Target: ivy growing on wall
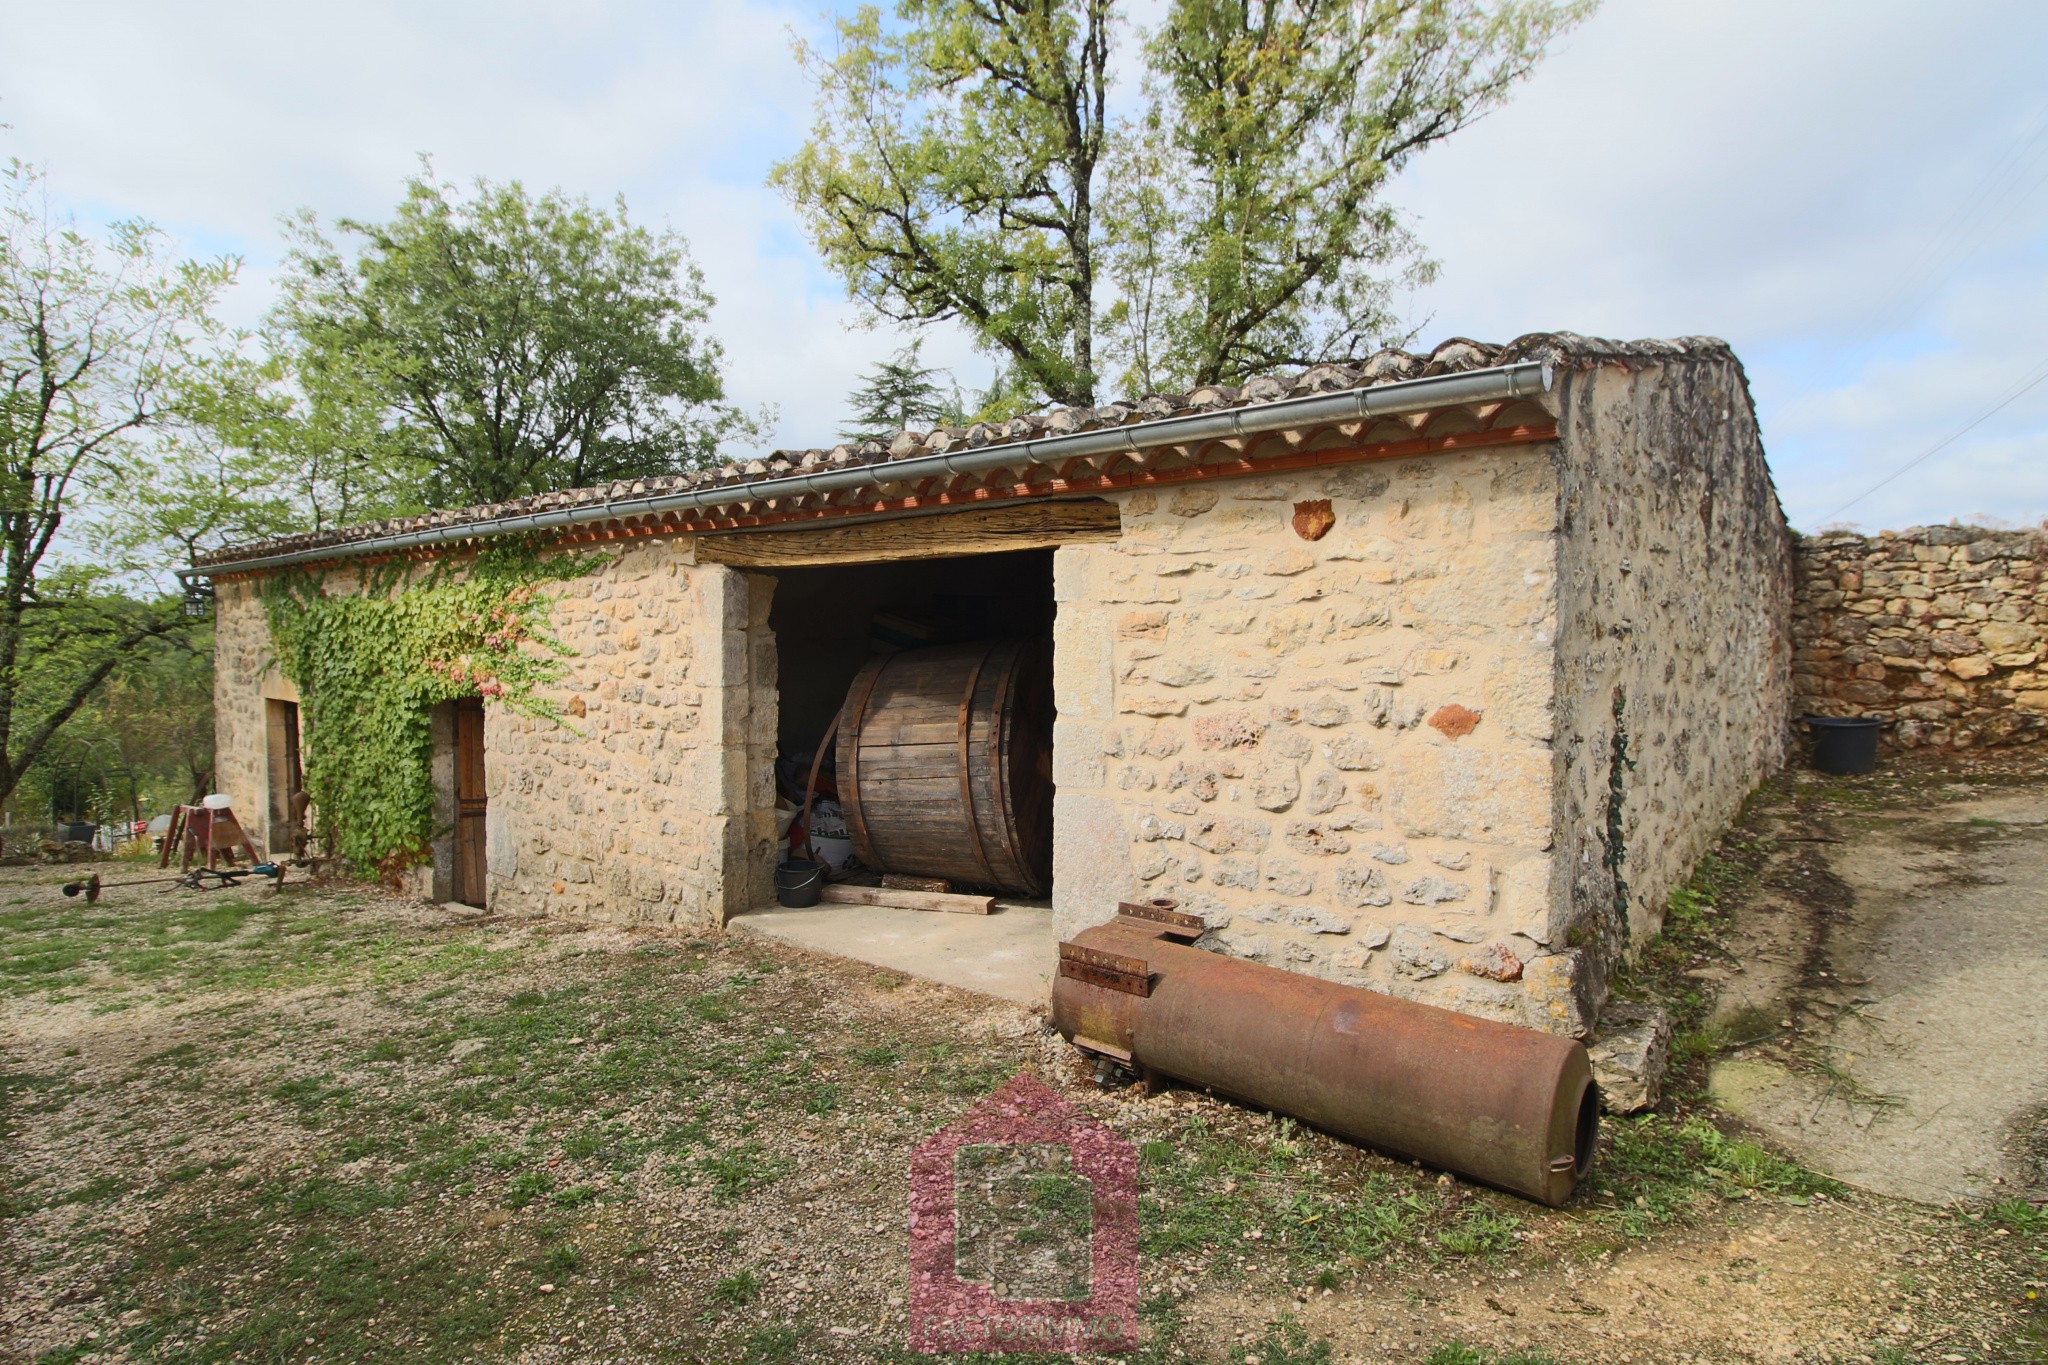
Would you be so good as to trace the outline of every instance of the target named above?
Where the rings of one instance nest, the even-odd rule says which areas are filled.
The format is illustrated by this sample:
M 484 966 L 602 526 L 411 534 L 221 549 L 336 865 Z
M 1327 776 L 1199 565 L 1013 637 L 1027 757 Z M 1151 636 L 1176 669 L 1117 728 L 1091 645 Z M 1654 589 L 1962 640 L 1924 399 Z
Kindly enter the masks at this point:
M 579 576 L 594 566 L 593 556 L 541 556 L 531 544 L 493 546 L 459 569 L 439 561 L 424 573 L 404 562 L 360 568 L 352 590 L 299 570 L 270 579 L 263 591 L 277 662 L 300 691 L 304 732 L 304 781 L 329 847 L 362 875 L 392 877 L 429 857 L 436 830 L 431 707 L 466 697 L 481 697 L 519 713 L 560 721 L 556 708 L 539 690 L 564 675 L 570 651 L 549 630 L 552 597 L 544 585 Z

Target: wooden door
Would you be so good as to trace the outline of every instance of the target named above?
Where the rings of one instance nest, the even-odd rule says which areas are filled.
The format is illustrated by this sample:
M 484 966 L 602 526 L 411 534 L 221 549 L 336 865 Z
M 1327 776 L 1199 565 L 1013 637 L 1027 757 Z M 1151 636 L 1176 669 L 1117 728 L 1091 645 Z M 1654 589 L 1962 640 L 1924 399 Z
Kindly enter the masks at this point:
M 486 877 L 485 826 L 487 802 L 484 738 L 484 712 L 481 699 L 466 699 L 455 702 L 456 780 L 455 900 L 481 909 L 485 904 Z
M 271 700 L 267 702 L 269 781 L 268 819 L 266 823 L 268 850 L 272 853 L 299 853 L 303 851 L 303 814 L 299 798 L 303 788 L 298 705 L 289 701 Z

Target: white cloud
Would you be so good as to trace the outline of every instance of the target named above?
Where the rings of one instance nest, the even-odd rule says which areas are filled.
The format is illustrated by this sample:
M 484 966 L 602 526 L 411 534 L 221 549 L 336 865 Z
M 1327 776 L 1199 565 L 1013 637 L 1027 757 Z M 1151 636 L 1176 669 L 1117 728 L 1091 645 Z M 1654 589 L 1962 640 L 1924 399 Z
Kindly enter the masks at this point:
M 1708 333 L 1730 339 L 1748 367 L 1781 491 L 1796 523 L 1809 527 L 1980 413 L 2048 354 L 2041 267 L 2048 250 L 2048 100 L 2034 59 L 2048 38 L 2048 10 L 2021 4 L 1940 7 L 1827 0 L 1797 5 L 1748 0 L 1694 6 L 1622 0 L 1570 36 L 1507 108 L 1417 161 L 1394 187 L 1444 264 L 1443 278 L 1417 304 L 1439 331 L 1500 338 L 1546 327 L 1625 337 Z M 2048 516 L 2048 461 L 2024 455 L 2048 446 L 2048 384 L 1845 515 L 1872 525 L 1904 525 L 1984 511 L 1992 489 L 2010 521 Z
M 1498 339 L 1548 327 L 1619 336 L 1719 333 L 1746 358 L 1786 505 L 1807 526 L 1957 429 L 2048 356 L 2048 99 L 2035 65 L 2048 40 L 2048 8 L 2028 4 L 1610 0 L 1499 113 L 1415 162 L 1395 186 L 1445 270 L 1415 304 L 1427 339 L 1455 333 Z M 150 216 L 198 250 L 241 252 L 250 263 L 237 317 L 259 316 L 278 256 L 277 215 L 305 204 L 326 217 L 387 213 L 418 152 L 433 152 L 443 173 L 560 185 L 604 201 L 622 191 L 641 222 L 669 222 L 688 236 L 714 290 L 736 398 L 781 406 L 777 444 L 828 443 L 858 372 L 897 340 L 847 328 L 855 312 L 805 247 L 790 210 L 761 183 L 770 163 L 798 146 L 810 118 L 809 93 L 789 54 L 789 33 L 820 30 L 815 4 L 471 4 L 75 3 L 0 3 L 0 150 L 50 164 L 56 190 L 87 217 Z M 2048 383 L 1849 513 L 1865 523 L 1895 525 L 1985 511 L 2018 522 L 2048 516 Z M 972 384 L 988 372 L 960 334 L 948 330 L 926 352 Z M 1157 17 L 1158 0 L 1146 0 L 1132 26 Z

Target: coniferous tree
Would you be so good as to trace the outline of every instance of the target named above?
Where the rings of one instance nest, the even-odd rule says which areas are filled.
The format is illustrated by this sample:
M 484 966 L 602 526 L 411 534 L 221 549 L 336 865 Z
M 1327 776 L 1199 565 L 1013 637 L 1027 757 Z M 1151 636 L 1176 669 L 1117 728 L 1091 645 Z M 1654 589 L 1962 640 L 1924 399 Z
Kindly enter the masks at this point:
M 840 430 L 841 439 L 854 444 L 869 440 L 888 441 L 904 429 L 926 430 L 935 425 L 960 422 L 964 418 L 960 391 L 946 370 L 920 364 L 921 337 L 870 369 L 864 381 L 847 396 L 852 422 Z

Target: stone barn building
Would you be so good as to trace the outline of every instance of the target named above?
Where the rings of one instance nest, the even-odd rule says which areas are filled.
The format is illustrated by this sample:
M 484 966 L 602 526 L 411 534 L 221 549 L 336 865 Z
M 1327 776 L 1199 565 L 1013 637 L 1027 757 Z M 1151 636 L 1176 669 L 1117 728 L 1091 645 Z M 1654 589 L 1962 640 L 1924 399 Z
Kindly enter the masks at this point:
M 203 564 L 216 586 L 218 777 L 261 845 L 280 849 L 300 737 L 295 682 L 278 671 L 259 587 L 285 569 L 325 573 L 330 592 L 350 592 L 364 561 L 454 563 L 494 535 L 536 531 L 602 558 L 596 570 L 552 586 L 551 630 L 574 653 L 548 694 L 575 722 L 565 726 L 484 703 L 437 717 L 435 769 L 446 829 L 419 889 L 509 912 L 715 930 L 774 901 L 779 777 L 823 744 L 874 659 L 937 641 L 1050 640 L 1045 714 L 1001 738 L 1050 815 L 1048 881 L 1015 905 L 1045 922 L 1044 950 L 1138 896 L 1170 896 L 1206 919 L 1215 950 L 1556 1032 L 1585 1033 L 1618 955 L 1659 926 L 1666 896 L 1787 747 L 1792 553 L 1740 364 L 1714 339 L 1618 343 L 1539 333 L 1500 347 L 1461 341 L 1227 387 L 770 457 L 708 474 L 568 491 L 233 549 Z M 987 682 L 931 684 L 959 708 L 961 770 L 989 762 L 965 719 Z M 928 800 L 925 819 L 951 818 L 990 797 L 965 777 Z M 921 753 L 951 763 L 950 728 Z

